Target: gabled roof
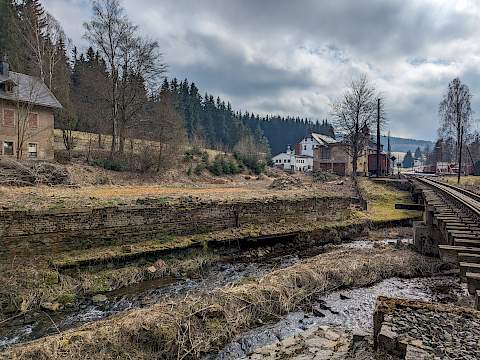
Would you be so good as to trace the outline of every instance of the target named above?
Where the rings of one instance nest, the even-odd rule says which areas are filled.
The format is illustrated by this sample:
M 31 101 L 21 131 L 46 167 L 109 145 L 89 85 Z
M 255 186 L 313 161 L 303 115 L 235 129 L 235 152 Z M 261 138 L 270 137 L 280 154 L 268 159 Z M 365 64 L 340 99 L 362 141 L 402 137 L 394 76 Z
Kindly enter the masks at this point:
M 8 76 L 0 75 L 0 83 L 13 82 L 14 86 L 13 92 L 8 93 L 0 89 L 0 99 L 8 100 L 18 102 L 16 101 L 52 108 L 62 108 L 62 106 L 45 84 L 38 78 L 23 74 L 10 71 Z
M 325 144 L 330 144 L 337 143 L 338 141 L 326 135 L 317 133 L 311 133 L 311 135 L 317 142 Z

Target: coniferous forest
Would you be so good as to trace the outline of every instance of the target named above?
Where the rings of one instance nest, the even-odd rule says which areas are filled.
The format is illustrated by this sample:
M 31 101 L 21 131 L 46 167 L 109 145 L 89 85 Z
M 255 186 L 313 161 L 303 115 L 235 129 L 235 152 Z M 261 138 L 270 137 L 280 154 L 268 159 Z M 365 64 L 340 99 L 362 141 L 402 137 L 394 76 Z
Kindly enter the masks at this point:
M 74 147 L 74 139 L 69 139 L 69 131 L 77 130 L 101 134 L 114 135 L 111 147 L 112 152 L 123 153 L 126 137 L 143 138 L 163 142 L 184 140 L 207 147 L 229 151 L 246 139 L 257 146 L 262 153 L 275 154 L 284 150 L 286 145 L 295 143 L 310 131 L 314 131 L 334 136 L 333 127 L 325 121 L 313 122 L 308 119 L 290 116 L 262 116 L 250 112 L 235 110 L 228 101 L 206 92 L 187 80 L 167 79 L 166 65 L 162 61 L 160 45 L 145 39 L 129 21 L 125 12 L 118 3 L 113 9 L 98 7 L 93 9 L 93 18 L 85 27 L 85 38 L 91 43 L 85 53 L 79 52 L 67 37 L 58 21 L 45 11 L 40 0 L 28 0 L 20 2 L 9 0 L 0 0 L 0 20 L 4 27 L 14 30 L 0 33 L 0 56 L 7 59 L 12 70 L 40 77 L 63 105 L 63 109 L 55 114 L 55 126 L 64 130 L 65 147 L 69 150 Z M 111 33 L 124 42 L 117 50 L 117 54 L 105 50 L 105 46 L 94 35 L 99 31 L 106 31 L 99 15 L 111 10 L 117 22 L 131 28 L 129 38 L 119 34 Z

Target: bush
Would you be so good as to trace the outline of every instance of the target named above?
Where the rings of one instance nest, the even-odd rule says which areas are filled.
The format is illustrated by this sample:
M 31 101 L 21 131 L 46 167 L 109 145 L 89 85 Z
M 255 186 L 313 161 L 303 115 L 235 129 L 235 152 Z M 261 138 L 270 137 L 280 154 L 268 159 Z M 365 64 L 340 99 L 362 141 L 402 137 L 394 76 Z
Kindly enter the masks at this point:
M 194 167 L 194 171 L 195 175 L 201 175 L 203 171 L 207 168 L 207 165 L 203 163 L 199 163 L 201 164 L 197 164 L 195 168 Z
M 241 168 L 234 159 L 230 159 L 223 155 L 217 155 L 212 164 L 208 168 L 211 173 L 217 176 L 220 176 L 224 174 L 237 174 L 241 172 Z
M 123 161 L 114 159 L 104 158 L 97 158 L 99 159 L 94 159 L 91 164 L 97 166 L 102 167 L 105 169 L 115 171 L 124 171 L 128 168 L 127 164 Z
M 208 165 L 209 161 L 209 155 L 207 151 L 204 151 L 202 155 L 202 162 Z
M 235 158 L 236 158 L 242 167 L 242 165 L 245 167 L 250 170 L 255 174 L 258 175 L 264 172 L 266 168 L 266 164 L 264 160 L 259 160 L 257 156 L 251 155 L 243 155 L 239 153 L 235 153 Z

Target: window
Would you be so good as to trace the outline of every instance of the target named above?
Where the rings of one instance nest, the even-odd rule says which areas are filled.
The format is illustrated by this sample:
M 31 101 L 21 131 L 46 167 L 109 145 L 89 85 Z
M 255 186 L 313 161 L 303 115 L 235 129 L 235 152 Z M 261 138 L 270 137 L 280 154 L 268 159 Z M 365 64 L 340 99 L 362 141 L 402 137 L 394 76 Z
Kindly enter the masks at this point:
M 320 157 L 322 160 L 326 160 L 330 159 L 331 155 L 331 153 L 330 148 L 326 147 L 322 147 L 321 149 L 320 147 Z
M 14 127 L 14 114 L 15 114 L 14 110 L 10 109 L 4 109 L 3 120 L 3 125 L 7 127 Z
M 4 141 L 3 144 L 3 154 L 6 155 L 14 155 L 14 145 L 13 141 Z
M 288 163 L 290 163 L 290 159 L 288 159 Z
M 37 144 L 33 143 L 29 143 L 28 146 L 28 157 L 31 158 L 37 158 Z
M 38 114 L 34 113 L 30 113 L 28 116 L 28 127 L 31 128 L 38 128 Z
M 307 150 L 307 146 L 305 144 L 304 146 L 304 150 Z

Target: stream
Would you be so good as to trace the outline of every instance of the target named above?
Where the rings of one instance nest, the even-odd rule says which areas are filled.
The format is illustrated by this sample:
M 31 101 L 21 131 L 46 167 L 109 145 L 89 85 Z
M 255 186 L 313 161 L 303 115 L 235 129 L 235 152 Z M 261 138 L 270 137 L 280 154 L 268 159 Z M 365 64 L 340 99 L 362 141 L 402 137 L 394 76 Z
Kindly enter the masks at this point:
M 168 277 L 144 282 L 137 285 L 107 293 L 107 302 L 96 304 L 89 300 L 70 310 L 56 313 L 42 312 L 29 319 L 24 319 L 1 334 L 0 341 L 0 349 L 19 343 L 36 339 L 79 326 L 86 323 L 103 319 L 118 313 L 148 306 L 179 296 L 190 294 L 199 295 L 250 278 L 262 277 L 273 270 L 290 266 L 300 261 L 304 256 L 297 254 L 290 254 L 255 261 L 249 260 L 228 263 L 220 262 L 212 265 L 201 278 L 178 278 Z M 218 356 L 219 360 L 235 359 L 244 355 L 253 349 L 292 335 L 316 324 L 340 325 L 355 330 L 367 331 L 371 326 L 374 303 L 378 295 L 441 301 L 450 301 L 465 290 L 458 285 L 457 277 L 440 276 L 431 278 L 402 279 L 392 278 L 370 287 L 333 292 L 318 298 L 312 306 L 313 313 L 296 312 L 288 315 L 276 324 L 258 328 L 243 335 L 228 345 Z M 356 241 L 337 245 L 328 245 L 327 248 L 369 248 L 374 246 L 372 241 Z M 410 243 L 410 239 L 396 241 L 388 240 L 379 243 L 389 244 Z
M 467 294 L 466 289 L 459 284 L 457 276 L 438 276 L 434 277 L 406 279 L 390 278 L 370 287 L 336 291 L 319 297 L 312 306 L 312 313 L 307 313 L 302 311 L 290 313 L 277 323 L 256 328 L 238 337 L 224 348 L 219 354 L 206 357 L 205 360 L 233 360 L 246 356 L 255 349 L 283 340 L 294 335 L 299 334 L 313 326 L 320 325 L 340 326 L 355 333 L 371 334 L 373 330 L 373 315 L 375 303 L 378 296 L 386 296 L 440 302 L 451 302 Z

